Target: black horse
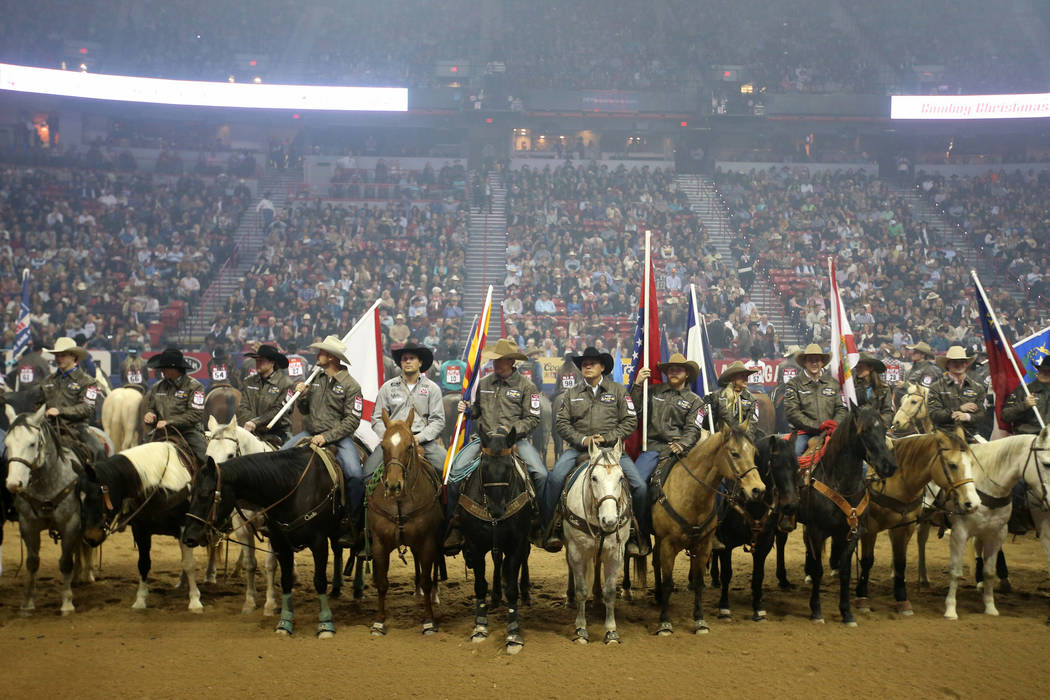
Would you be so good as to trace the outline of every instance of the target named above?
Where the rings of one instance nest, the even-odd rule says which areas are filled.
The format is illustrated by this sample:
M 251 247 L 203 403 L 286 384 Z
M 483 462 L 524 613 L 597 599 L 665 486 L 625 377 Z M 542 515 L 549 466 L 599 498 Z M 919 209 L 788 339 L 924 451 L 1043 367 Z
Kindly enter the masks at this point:
M 320 610 L 317 634 L 320 638 L 332 637 L 335 629 L 329 604 L 327 571 L 329 543 L 335 553 L 337 578 L 341 568 L 342 549 L 337 543 L 343 511 L 338 479 L 334 480 L 320 458 L 312 449 L 306 447 L 242 456 L 217 464 L 210 458 L 194 479 L 182 542 L 192 547 L 207 541 L 211 530 L 223 528 L 236 505 L 240 504 L 264 515 L 271 543 L 281 568 L 282 610 L 276 633 L 292 634 L 294 623 L 292 589 L 294 582 L 293 558 L 295 551 L 309 547 L 314 559 L 314 587 L 319 599 Z M 338 596 L 337 589 L 333 586 L 332 595 Z
M 461 528 L 465 539 L 463 550 L 465 564 L 473 570 L 475 579 L 475 624 L 472 641 L 479 642 L 488 638 L 486 554 L 491 552 L 493 563 L 493 609 L 500 604 L 499 595 L 500 583 L 507 599 L 508 611 L 506 646 L 508 653 L 516 654 L 523 645 L 518 615 L 519 597 L 528 598 L 528 582 L 525 574 L 519 591 L 519 572 L 526 571 L 530 549 L 529 530 L 535 507 L 528 476 L 523 466 L 518 466 L 512 450 L 517 438 L 512 428 L 509 435 L 481 436 L 481 464 L 462 485 L 458 507 L 463 511 Z
M 896 469 L 896 462 L 885 440 L 886 428 L 873 406 L 866 405 L 852 410 L 844 421 L 833 432 L 822 457 L 811 470 L 809 481 L 800 488 L 799 519 L 805 526 L 804 538 L 806 545 L 806 572 L 812 579 L 810 603 L 812 620 L 823 622 L 819 588 L 823 575 L 822 557 L 825 539 L 832 538 L 832 552 L 841 553 L 836 565 L 839 573 L 840 595 L 839 607 L 843 623 L 849 626 L 857 625 L 850 604 L 850 561 L 863 527 L 868 499 L 864 471 L 865 461 L 881 478 L 889 478 Z
M 712 584 L 721 586 L 719 619 L 731 619 L 728 596 L 732 572 L 732 550 L 740 545 L 751 551 L 753 562 L 752 586 L 753 621 L 763 621 L 767 618 L 763 605 L 763 589 L 765 562 L 777 535 L 788 533 L 794 529 L 799 500 L 797 486 L 798 462 L 794 452 L 794 443 L 774 435 L 756 440 L 756 463 L 766 488 L 764 499 L 756 501 L 731 501 L 727 504 L 725 516 L 718 525 L 717 534 L 724 547 L 711 561 Z

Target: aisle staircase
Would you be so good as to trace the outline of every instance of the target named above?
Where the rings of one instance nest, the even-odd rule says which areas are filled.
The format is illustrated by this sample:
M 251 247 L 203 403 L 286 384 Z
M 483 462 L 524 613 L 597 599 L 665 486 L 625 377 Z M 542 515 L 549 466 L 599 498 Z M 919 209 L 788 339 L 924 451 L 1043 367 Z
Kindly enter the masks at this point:
M 503 283 L 506 276 L 506 238 L 507 222 L 505 210 L 506 192 L 497 173 L 492 172 L 487 176 L 492 195 L 491 207 L 476 207 L 472 201 L 470 212 L 468 253 L 465 263 L 465 278 L 461 291 L 461 305 L 464 311 L 463 321 L 460 327 L 462 343 L 467 343 L 473 317 L 481 311 L 488 285 L 493 285 L 493 304 L 492 319 L 489 329 L 489 337 L 494 340 L 500 337 L 500 314 L 504 291 Z

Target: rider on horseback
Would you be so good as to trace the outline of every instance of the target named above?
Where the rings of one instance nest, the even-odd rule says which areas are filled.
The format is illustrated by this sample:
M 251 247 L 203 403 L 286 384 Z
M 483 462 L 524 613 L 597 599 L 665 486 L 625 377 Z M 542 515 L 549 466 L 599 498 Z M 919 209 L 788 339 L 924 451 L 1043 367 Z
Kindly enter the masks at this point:
M 800 456 L 806 451 L 810 437 L 827 432 L 833 432 L 839 422 L 847 418 L 848 412 L 841 398 L 841 391 L 838 380 L 822 370 L 830 362 L 831 353 L 824 353 L 819 345 L 812 343 L 796 354 L 796 361 L 805 370 L 787 383 L 784 402 L 786 417 L 796 435 L 795 452 Z
M 127 349 L 127 355 L 121 364 L 120 371 L 122 386 L 138 389 L 144 394 L 147 390 L 147 369 L 146 364 L 140 355 L 140 351 L 137 345 L 131 344 Z
M 146 396 L 147 411 L 143 418 L 144 423 L 154 429 L 145 441 L 167 441 L 176 442 L 181 435 L 199 465 L 206 461 L 206 444 L 201 428 L 205 398 L 204 386 L 186 373 L 191 367 L 178 348 L 170 347 L 149 359 L 147 363 L 148 368 L 160 370 L 163 379 L 152 386 Z
M 1022 386 L 1014 390 L 1006 400 L 1002 413 L 1004 421 L 1011 422 L 1014 434 L 1039 434 L 1042 428 L 1036 414 L 1037 410 L 1044 420 L 1050 417 L 1050 355 L 1046 355 L 1032 364 L 1037 368 L 1037 379 L 1028 385 L 1028 394 Z
M 61 425 L 69 429 L 70 436 L 66 438 L 63 431 L 59 431 L 60 438 L 65 446 L 75 449 L 76 444 L 70 444 L 69 437 L 86 448 L 91 461 L 96 461 L 105 457 L 102 445 L 88 430 L 89 421 L 94 417 L 98 391 L 95 380 L 78 367 L 78 362 L 88 355 L 88 350 L 78 346 L 72 338 L 62 337 L 55 342 L 55 347 L 43 351 L 54 355 L 58 369 L 40 385 L 47 416 L 61 421 Z
M 493 360 L 494 372 L 480 379 L 476 399 L 472 405 L 462 400 L 458 403 L 458 412 L 463 413 L 470 409 L 477 431 L 488 437 L 496 435 L 509 435 L 512 430 L 517 438 L 515 445 L 518 455 L 525 463 L 537 494 L 542 494 L 547 477 L 547 470 L 541 456 L 531 442 L 531 435 L 539 423 L 541 413 L 539 392 L 534 383 L 515 370 L 515 362 L 528 360 L 513 341 L 501 338 L 492 349 L 483 351 L 482 360 Z M 445 544 L 446 553 L 457 552 L 463 543 L 457 521 L 453 519 Z M 478 457 L 481 447 L 479 442 L 470 442 L 460 451 L 457 463 L 468 464 Z M 449 481 L 448 502 L 453 509 L 458 501 L 456 495 L 458 484 Z
M 749 369 L 740 361 L 735 361 L 724 369 L 717 381 L 721 389 L 705 397 L 712 413 L 714 430 L 720 430 L 726 422 L 732 427 L 744 430 L 750 439 L 755 440 L 758 415 L 757 402 L 748 389 L 748 377 L 761 370 L 757 368 Z
M 942 372 L 932 360 L 934 356 L 934 352 L 928 343 L 921 341 L 905 347 L 911 351 L 912 365 L 905 378 L 905 383 L 913 383 L 928 388 L 941 376 Z
M 608 377 L 613 368 L 613 356 L 589 346 L 582 354 L 571 359 L 581 372 L 584 381 L 567 390 L 558 411 L 556 422 L 556 430 L 568 446 L 558 458 L 553 469 L 548 475 L 541 504 L 543 520 L 547 525 L 547 537 L 543 547 L 555 552 L 562 548 L 557 519 L 555 515 L 565 482 L 581 454 L 586 454 L 591 444 L 611 446 L 620 440 L 625 440 L 638 427 L 635 405 L 624 387 Z M 630 486 L 635 513 L 645 507 L 646 486 L 634 463 L 627 454 L 622 454 L 619 462 Z
M 258 372 L 246 379 L 237 411 L 242 427 L 268 442 L 280 446 L 286 441 L 291 427 L 291 419 L 287 411 L 271 429 L 268 425 L 294 391 L 292 382 L 284 371 L 289 365 L 289 359 L 273 345 L 260 345 L 256 351 L 244 355 L 255 360 Z
M 699 375 L 699 365 L 676 352 L 668 361 L 659 365 L 659 369 L 667 377 L 667 382 L 650 386 L 649 395 L 647 449 L 639 454 L 636 463 L 637 470 L 643 482 L 648 483 L 659 461 L 688 453 L 702 437 L 705 413 L 703 400 L 689 388 Z M 649 534 L 651 529 L 648 498 L 644 498 L 642 509 L 634 511 L 640 530 L 628 544 L 628 553 L 646 557 L 651 550 Z M 636 406 L 642 402 L 643 383 L 650 378 L 649 367 L 641 367 L 630 392 Z
M 885 364 L 877 358 L 867 353 L 861 353 L 853 370 L 858 406 L 869 404 L 873 405 L 879 414 L 885 427 L 891 426 L 893 422 L 892 392 L 881 376 L 887 369 Z
M 951 430 L 958 426 L 963 428 L 968 443 L 976 442 L 977 426 L 985 411 L 984 405 L 985 387 L 966 373 L 976 356 L 968 356 L 964 348 L 956 345 L 949 348 L 945 356 L 937 357 L 937 365 L 946 370 L 941 377 L 930 386 L 929 395 L 929 415 L 934 427 Z

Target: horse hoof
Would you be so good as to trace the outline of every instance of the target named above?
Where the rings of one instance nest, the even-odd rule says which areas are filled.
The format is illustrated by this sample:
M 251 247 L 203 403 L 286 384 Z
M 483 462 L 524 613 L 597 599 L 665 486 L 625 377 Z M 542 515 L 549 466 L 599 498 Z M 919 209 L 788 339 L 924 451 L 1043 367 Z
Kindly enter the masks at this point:
M 132 605 L 132 609 L 138 611 L 146 610 L 147 606 L 145 602 L 141 601 L 137 601 Z
M 241 614 L 245 615 L 253 613 L 257 609 L 257 605 L 253 602 L 249 603 L 246 602 L 241 609 Z
M 825 624 L 825 621 L 823 617 L 810 617 L 811 621 L 815 624 Z
M 277 628 L 274 633 L 278 636 L 287 637 L 291 637 L 291 632 L 287 630 L 281 628 Z
M 805 583 L 808 584 L 812 584 L 813 580 L 811 576 L 807 574 L 805 577 Z
M 272 617 L 275 615 L 276 609 L 275 607 L 264 607 L 263 612 L 263 617 Z
M 703 620 L 694 621 L 694 634 L 698 635 L 707 634 L 710 632 L 710 629 Z
M 858 623 L 853 619 L 844 619 L 843 622 L 844 626 L 854 628 L 858 626 Z
M 386 634 L 385 624 L 380 622 L 375 622 L 372 626 L 370 631 L 372 636 L 385 636 Z
M 620 637 L 616 631 L 610 631 L 605 634 L 604 643 L 607 645 L 611 645 L 615 644 L 617 645 L 621 643 Z
M 785 579 L 785 580 L 778 581 L 778 585 L 781 590 L 794 590 L 796 587 L 796 585 Z
M 870 613 L 871 611 L 869 600 L 867 597 L 861 597 L 854 600 L 854 607 L 860 612 L 866 613 Z
M 484 626 L 476 626 L 473 631 L 471 638 L 472 643 L 480 643 L 486 641 L 489 635 L 488 628 Z
M 576 628 L 574 642 L 578 644 L 585 645 L 589 643 L 589 635 L 586 629 L 582 628 Z
M 899 614 L 906 616 L 910 616 L 914 614 L 914 612 L 911 603 L 907 600 L 897 602 L 897 610 Z
M 280 636 L 291 636 L 293 629 L 293 623 L 291 619 L 281 619 L 278 624 L 275 630 L 275 633 Z
M 317 637 L 320 639 L 328 639 L 334 637 L 336 632 L 334 623 L 331 621 L 324 621 L 317 624 Z
M 431 622 L 425 622 L 422 626 L 422 634 L 425 636 L 433 635 L 437 633 L 437 627 L 435 623 Z
M 1009 579 L 1001 579 L 997 587 L 997 591 L 1000 593 L 1008 594 L 1012 592 L 1012 586 Z
M 659 627 L 657 633 L 658 636 L 671 636 L 673 633 L 673 628 L 671 622 L 662 622 Z
M 981 591 L 983 590 L 984 586 L 984 581 L 981 581 L 976 583 L 976 590 Z
M 191 603 L 188 607 L 188 612 L 195 614 L 203 614 L 204 610 L 203 605 L 199 602 L 194 603 L 196 604 Z
M 958 616 L 957 613 L 950 613 L 946 612 L 944 615 L 945 618 L 949 620 L 958 620 Z
M 520 634 L 512 634 L 507 636 L 505 643 L 506 652 L 510 655 L 516 655 L 521 651 L 524 645 L 524 641 Z
M 766 611 L 762 610 L 754 613 L 752 618 L 754 622 L 763 622 L 767 621 Z
M 717 616 L 719 620 L 723 620 L 728 621 L 732 619 L 732 617 L 730 609 L 726 609 L 722 608 L 723 609 L 719 609 Z
M 989 608 L 991 609 L 986 609 L 984 612 L 985 615 L 994 616 L 999 616 L 999 611 L 995 608 Z
M 317 633 L 317 638 L 321 640 L 334 638 L 335 633 L 330 631 L 322 631 Z

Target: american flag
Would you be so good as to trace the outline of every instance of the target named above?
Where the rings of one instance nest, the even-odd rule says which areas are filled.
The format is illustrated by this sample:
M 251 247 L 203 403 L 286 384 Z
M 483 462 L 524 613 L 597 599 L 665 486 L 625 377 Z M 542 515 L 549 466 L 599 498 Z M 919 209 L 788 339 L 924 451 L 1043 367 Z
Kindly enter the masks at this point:
M 16 334 L 14 346 L 12 353 L 12 361 L 17 361 L 26 351 L 31 340 L 30 321 L 29 294 L 29 270 L 25 269 L 23 273 L 23 279 L 22 296 L 19 315 L 16 326 Z

